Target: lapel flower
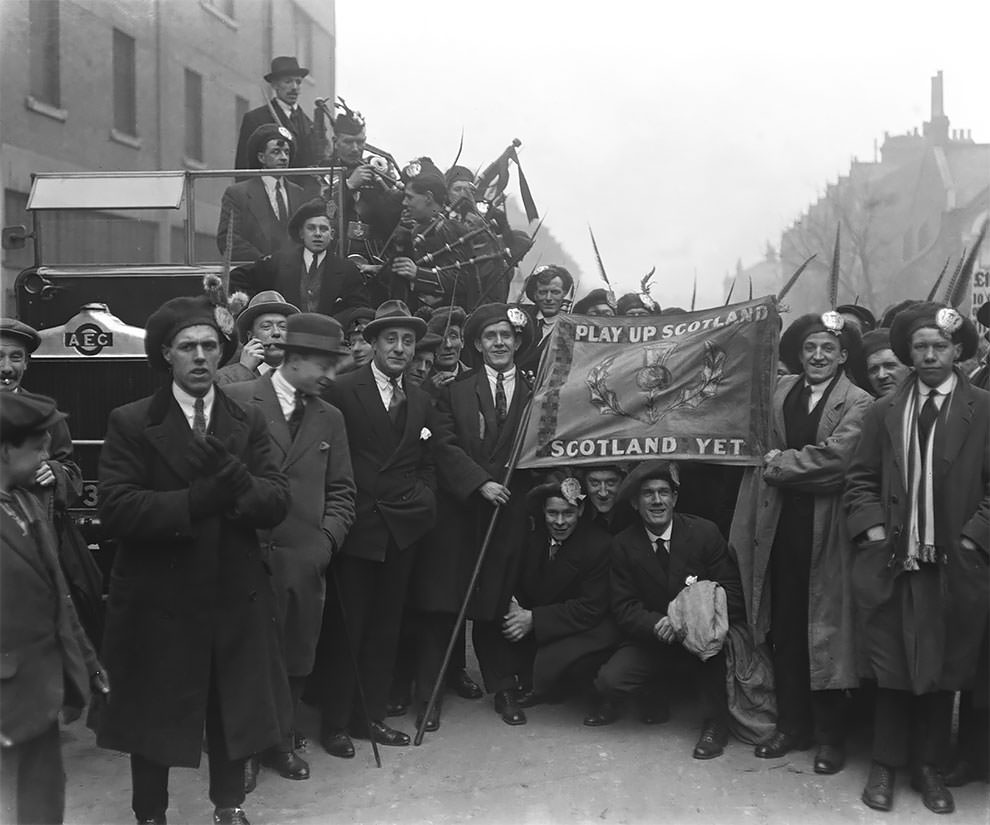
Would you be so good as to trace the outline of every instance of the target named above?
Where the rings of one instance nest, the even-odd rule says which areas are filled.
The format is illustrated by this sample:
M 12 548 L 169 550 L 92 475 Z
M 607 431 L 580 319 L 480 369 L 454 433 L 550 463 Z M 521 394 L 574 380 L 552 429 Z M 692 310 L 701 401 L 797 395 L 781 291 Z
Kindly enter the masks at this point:
M 432 433 L 430 429 L 426 427 L 423 427 L 420 432 L 420 439 L 424 441 L 428 440 L 432 435 Z
M 329 443 L 325 441 L 321 441 L 319 445 L 319 450 L 322 452 L 328 451 L 330 447 Z
M 688 575 L 685 580 L 685 585 L 689 587 L 694 584 L 698 581 L 698 577 L 695 575 Z

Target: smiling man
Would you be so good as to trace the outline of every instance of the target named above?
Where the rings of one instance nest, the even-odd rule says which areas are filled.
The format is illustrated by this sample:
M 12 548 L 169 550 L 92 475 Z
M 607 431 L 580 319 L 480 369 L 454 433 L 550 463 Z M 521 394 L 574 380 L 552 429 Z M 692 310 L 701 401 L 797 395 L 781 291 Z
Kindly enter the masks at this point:
M 889 336 L 896 356 L 912 369 L 896 390 L 873 404 L 864 421 L 862 438 L 849 474 L 845 497 L 849 530 L 859 543 L 854 575 L 856 604 L 862 614 L 864 659 L 878 684 L 871 769 L 862 798 L 867 807 L 891 810 L 896 771 L 910 766 L 912 787 L 921 792 L 924 804 L 935 813 L 951 813 L 955 804 L 939 770 L 945 764 L 952 723 L 954 691 L 973 689 L 979 666 L 986 667 L 990 536 L 990 453 L 990 395 L 972 386 L 955 363 L 973 356 L 979 339 L 973 323 L 951 307 L 923 302 L 896 315 Z M 977 738 L 987 743 L 986 714 Z M 980 705 L 986 702 L 985 671 Z
M 635 513 L 629 506 L 627 502 L 619 503 L 617 499 L 617 493 L 622 481 L 626 476 L 626 470 L 618 465 L 588 466 L 583 475 L 588 497 L 583 516 L 585 520 L 592 521 L 611 535 L 616 535 L 635 521 Z
M 524 370 L 535 371 L 538 366 L 541 356 L 568 294 L 572 291 L 574 282 L 571 274 L 564 267 L 555 265 L 545 265 L 537 268 L 524 283 L 524 294 L 533 304 L 520 306 L 534 319 L 537 330 L 535 344 L 521 361 L 520 365 Z
M 860 333 L 836 312 L 799 316 L 781 335 L 780 358 L 794 374 L 780 377 L 773 399 L 771 439 L 762 470 L 750 473 L 743 482 L 730 535 L 748 591 L 750 617 L 758 632 L 769 635 L 773 653 L 778 709 L 777 730 L 754 750 L 759 758 L 779 758 L 796 749 L 808 749 L 814 736 L 819 746 L 813 765 L 816 773 L 833 774 L 845 765 L 844 691 L 858 686 L 851 579 L 853 548 L 841 511 L 841 494 L 847 468 L 859 439 L 862 418 L 873 399 L 853 384 L 842 369 L 848 358 L 858 356 Z
M 708 520 L 675 512 L 680 484 L 676 465 L 666 461 L 641 462 L 623 481 L 618 494 L 619 501 L 628 501 L 639 516 L 638 522 L 615 536 L 611 546 L 611 608 L 625 641 L 597 674 L 598 705 L 584 721 L 590 726 L 611 724 L 618 716 L 615 700 L 625 695 L 651 691 L 643 721 L 649 724 L 666 722 L 670 716 L 667 694 L 674 667 L 688 668 L 696 678 L 702 704 L 704 723 L 692 756 L 700 760 L 721 756 L 728 739 L 729 714 L 726 687 L 725 650 L 703 661 L 688 652 L 678 641 L 668 614 L 669 603 L 693 580 L 715 581 L 725 592 L 730 623 L 746 622 L 738 570 L 716 525 Z

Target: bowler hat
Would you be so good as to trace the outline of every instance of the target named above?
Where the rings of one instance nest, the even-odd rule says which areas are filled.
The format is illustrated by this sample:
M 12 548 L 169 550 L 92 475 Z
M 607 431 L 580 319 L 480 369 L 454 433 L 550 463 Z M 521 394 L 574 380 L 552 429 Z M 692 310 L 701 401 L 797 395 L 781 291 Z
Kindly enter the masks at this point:
M 845 323 L 841 316 L 834 311 L 821 314 L 809 313 L 796 318 L 781 335 L 779 343 L 779 352 L 780 358 L 792 373 L 800 374 L 804 372 L 800 359 L 800 355 L 804 341 L 809 336 L 816 333 L 827 332 L 835 336 L 838 340 L 841 348 L 847 351 L 847 361 L 851 364 L 857 364 L 861 357 L 861 334 L 850 324 Z
M 306 221 L 315 217 L 328 217 L 327 208 L 327 202 L 320 198 L 314 198 L 301 205 L 292 215 L 288 224 L 288 233 L 291 239 L 295 241 L 299 241 L 299 234 Z
M 836 312 L 843 314 L 850 314 L 859 319 L 863 334 L 877 327 L 877 320 L 871 311 L 864 306 L 856 304 L 847 304 L 836 307 Z
M 638 494 L 642 484 L 649 480 L 659 479 L 667 481 L 675 492 L 679 489 L 680 485 L 679 469 L 676 463 L 666 460 L 658 459 L 640 462 L 632 469 L 619 486 L 616 495 L 616 501 L 628 501 Z
M 163 346 L 169 346 L 177 333 L 190 326 L 205 325 L 217 329 L 222 349 L 219 364 L 222 365 L 229 361 L 236 349 L 236 338 L 233 334 L 233 322 L 227 309 L 216 305 L 203 294 L 193 297 L 185 296 L 174 298 L 166 302 L 150 315 L 145 325 L 145 351 L 150 364 L 155 369 L 166 371 L 170 369 L 161 352 Z
M 474 310 L 465 323 L 463 330 L 465 342 L 471 345 L 482 335 L 486 327 L 503 321 L 509 323 L 520 338 L 521 344 L 516 353 L 522 354 L 526 352 L 533 343 L 535 336 L 535 326 L 533 317 L 518 307 L 500 303 L 488 303 L 480 306 Z
M 402 300 L 392 299 L 384 302 L 376 309 L 374 319 L 367 324 L 361 332 L 366 341 L 371 342 L 383 329 L 391 327 L 407 328 L 413 331 L 417 341 L 426 334 L 427 324 L 423 319 L 412 315 L 407 305 Z
M 890 332 L 891 347 L 900 361 L 908 366 L 913 366 L 911 355 L 911 338 L 914 332 L 921 328 L 930 327 L 939 330 L 943 335 L 954 343 L 961 344 L 960 361 L 969 359 L 978 351 L 979 337 L 974 322 L 953 308 L 944 304 L 933 302 L 921 302 L 899 312 L 893 321 Z
M 271 61 L 270 72 L 263 77 L 266 82 L 271 82 L 276 79 L 283 77 L 292 76 L 305 77 L 310 73 L 308 68 L 300 67 L 296 57 L 292 56 L 277 56 Z
M 17 392 L 0 393 L 0 432 L 4 441 L 15 441 L 24 436 L 45 431 L 57 422 L 67 417 L 64 413 L 58 411 L 55 401 L 49 397 L 28 392 L 22 390 Z
M 290 131 L 284 127 L 274 123 L 265 123 L 260 125 L 252 132 L 247 141 L 247 154 L 250 168 L 258 169 L 262 167 L 256 156 L 265 150 L 269 141 L 274 140 L 285 141 L 289 147 L 290 167 L 295 150 L 295 142 Z
M 555 277 L 559 277 L 562 281 L 563 289 L 565 295 L 570 291 L 573 285 L 573 278 L 567 269 L 561 266 L 553 265 L 544 265 L 536 269 L 526 280 L 524 286 L 524 293 L 529 300 L 535 303 L 536 297 L 536 290 L 539 283 L 547 283 Z
M 40 344 L 41 340 L 37 331 L 28 325 L 16 319 L 10 318 L 0 318 L 0 335 L 13 338 L 23 343 L 29 355 L 37 349 Z
M 599 288 L 589 292 L 580 300 L 574 304 L 573 311 L 576 314 L 586 314 L 588 310 L 595 306 L 605 304 L 615 310 L 615 302 L 614 297 L 610 291 L 603 288 Z
M 294 350 L 313 351 L 337 355 L 347 355 L 350 351 L 344 340 L 343 326 L 335 319 L 318 313 L 296 313 L 287 318 L 287 327 L 283 342 L 279 345 L 286 350 Z
M 246 342 L 250 336 L 251 326 L 256 318 L 263 314 L 278 314 L 287 317 L 300 312 L 297 307 L 285 301 L 284 297 L 279 292 L 272 290 L 267 290 L 258 293 L 250 301 L 247 306 L 236 318 L 236 326 L 242 341 Z

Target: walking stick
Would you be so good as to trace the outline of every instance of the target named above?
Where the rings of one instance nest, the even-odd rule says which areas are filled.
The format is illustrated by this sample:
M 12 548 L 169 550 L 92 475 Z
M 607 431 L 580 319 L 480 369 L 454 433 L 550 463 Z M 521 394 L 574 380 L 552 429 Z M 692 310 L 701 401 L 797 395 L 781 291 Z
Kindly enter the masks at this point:
M 496 524 L 501 510 L 501 504 L 496 504 L 490 518 L 486 532 L 446 649 L 441 667 L 433 686 L 430 698 L 417 729 L 414 744 L 418 747 L 422 742 L 426 723 L 438 698 L 460 629 L 464 621 L 470 600 L 489 546 L 491 542 Z M 502 484 L 508 487 L 521 454 L 523 438 L 527 429 L 535 392 L 530 397 L 524 410 Z
M 346 645 L 355 676 L 355 682 L 366 727 L 368 731 L 377 767 L 382 769 L 382 762 L 377 742 L 371 729 L 371 720 L 366 701 L 357 659 L 351 641 L 340 585 L 334 572 L 330 571 L 340 611 L 341 623 L 346 641 Z

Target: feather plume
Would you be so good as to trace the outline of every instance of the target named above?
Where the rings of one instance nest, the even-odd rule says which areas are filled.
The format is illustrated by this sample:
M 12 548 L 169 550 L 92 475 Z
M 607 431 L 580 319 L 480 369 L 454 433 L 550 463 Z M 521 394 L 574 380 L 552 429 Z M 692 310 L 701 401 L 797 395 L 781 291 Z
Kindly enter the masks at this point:
M 838 304 L 839 268 L 840 244 L 840 225 L 837 223 L 835 241 L 830 271 L 829 284 L 829 303 L 830 309 L 834 310 Z
M 736 283 L 737 278 L 734 278 L 731 284 L 727 295 L 725 301 L 724 306 L 728 306 L 731 300 L 734 290 Z
M 690 308 L 691 312 L 695 311 L 696 300 L 697 290 L 697 272 L 695 268 L 694 272 L 693 285 Z
M 216 306 L 227 307 L 227 295 L 221 277 L 217 274 L 213 272 L 209 272 L 204 275 L 202 284 L 204 293 L 211 303 Z
M 235 317 L 240 314 L 250 301 L 246 293 L 242 291 L 236 291 L 230 295 L 228 301 L 228 308 Z
M 450 168 L 456 166 L 461 156 L 463 150 L 464 140 L 464 129 L 462 125 L 459 147 L 457 153 L 453 162 Z
M 650 288 L 651 282 L 656 270 L 655 266 L 641 279 L 640 288 L 641 294 L 648 295 L 650 294 Z
M 969 288 L 977 256 L 980 248 L 986 236 L 990 219 L 983 222 L 978 235 L 969 253 L 966 257 L 960 273 L 958 277 L 947 292 L 945 302 L 956 309 L 964 302 Z
M 949 256 L 932 286 L 926 298 L 926 302 L 930 302 L 934 301 L 949 264 L 951 260 L 951 256 Z
M 782 299 L 790 290 L 794 285 L 799 277 L 805 270 L 809 264 L 816 256 L 816 254 L 812 254 L 798 267 L 777 295 L 778 301 Z
M 607 275 L 591 225 L 589 224 L 588 228 L 599 272 L 604 283 L 612 290 L 612 285 Z
M 967 254 L 967 250 L 965 245 L 959 260 L 953 272 L 945 286 L 943 296 L 943 300 L 954 291 L 957 282 L 960 276 Z
M 752 277 L 751 273 L 748 277 L 749 279 L 749 283 L 748 300 L 753 301 L 753 284 Z

